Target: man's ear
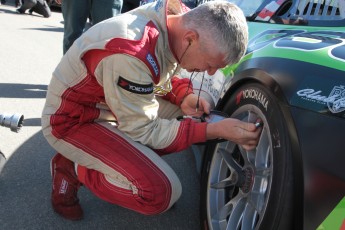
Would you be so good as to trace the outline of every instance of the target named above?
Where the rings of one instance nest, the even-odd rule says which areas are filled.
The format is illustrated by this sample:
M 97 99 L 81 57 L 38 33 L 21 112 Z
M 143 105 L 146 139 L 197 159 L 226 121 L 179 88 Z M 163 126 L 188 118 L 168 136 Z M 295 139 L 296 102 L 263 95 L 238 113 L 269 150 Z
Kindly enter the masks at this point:
M 188 44 L 188 46 L 192 45 L 194 41 L 195 42 L 197 41 L 199 36 L 198 37 L 198 33 L 194 30 L 189 30 L 185 33 L 184 38 L 184 42 L 185 40 Z

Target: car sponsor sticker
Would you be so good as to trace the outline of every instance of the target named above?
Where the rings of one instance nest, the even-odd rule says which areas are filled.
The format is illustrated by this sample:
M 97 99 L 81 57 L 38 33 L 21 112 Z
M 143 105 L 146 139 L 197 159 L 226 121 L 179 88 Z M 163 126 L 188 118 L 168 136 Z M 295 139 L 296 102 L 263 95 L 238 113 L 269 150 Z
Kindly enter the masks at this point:
M 301 85 L 294 95 L 291 100 L 291 104 L 318 112 L 323 113 L 330 113 L 339 116 L 345 116 L 345 85 L 341 84 L 337 84 L 331 83 L 328 85 L 323 82 L 325 84 L 317 83 L 310 85 L 311 84 L 305 85 Z
M 336 113 L 337 113 L 341 112 L 345 110 L 345 88 L 342 84 L 341 86 L 335 86 L 329 96 L 330 100 L 327 101 L 328 108 L 329 108 L 331 112 Z

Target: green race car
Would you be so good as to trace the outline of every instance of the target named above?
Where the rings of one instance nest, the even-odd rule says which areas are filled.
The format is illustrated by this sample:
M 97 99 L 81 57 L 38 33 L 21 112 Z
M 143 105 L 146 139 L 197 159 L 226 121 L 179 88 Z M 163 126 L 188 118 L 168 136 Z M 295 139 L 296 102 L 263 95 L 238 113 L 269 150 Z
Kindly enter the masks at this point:
M 259 117 L 263 122 L 263 129 L 259 143 L 255 151 L 247 151 L 232 142 L 210 143 L 205 146 L 201 172 L 201 221 L 202 229 L 278 229 L 331 229 L 345 229 L 345 134 L 345 0 L 231 0 L 243 10 L 248 20 L 250 38 L 247 53 L 239 63 L 221 70 L 226 83 L 219 93 L 220 97 L 216 102 L 216 109 L 236 118 L 249 122 L 255 122 Z

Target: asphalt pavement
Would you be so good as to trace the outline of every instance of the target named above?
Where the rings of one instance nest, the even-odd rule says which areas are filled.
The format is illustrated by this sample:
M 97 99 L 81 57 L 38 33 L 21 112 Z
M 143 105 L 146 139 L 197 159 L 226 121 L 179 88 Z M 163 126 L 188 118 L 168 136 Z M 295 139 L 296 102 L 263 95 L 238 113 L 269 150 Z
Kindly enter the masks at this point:
M 187 230 L 199 229 L 199 176 L 197 172 L 194 156 L 189 150 L 163 157 L 176 172 L 180 179 L 183 187 L 183 193 L 180 199 L 169 211 L 157 216 L 145 216 L 115 205 L 110 204 L 99 199 L 82 186 L 79 192 L 79 196 L 84 212 L 84 219 L 76 222 L 65 220 L 53 212 L 50 203 L 51 181 L 49 162 L 55 152 L 48 144 L 41 133 L 40 118 L 45 99 L 46 92 L 52 72 L 62 56 L 63 19 L 60 12 L 54 11 L 49 19 L 38 15 L 20 15 L 15 12 L 14 0 L 10 0 L 4 5 L 0 5 L 0 113 L 21 113 L 25 117 L 24 126 L 19 133 L 11 132 L 8 128 L 0 127 L 0 149 L 8 159 L 0 176 L 0 230 L 43 229 L 114 229 Z

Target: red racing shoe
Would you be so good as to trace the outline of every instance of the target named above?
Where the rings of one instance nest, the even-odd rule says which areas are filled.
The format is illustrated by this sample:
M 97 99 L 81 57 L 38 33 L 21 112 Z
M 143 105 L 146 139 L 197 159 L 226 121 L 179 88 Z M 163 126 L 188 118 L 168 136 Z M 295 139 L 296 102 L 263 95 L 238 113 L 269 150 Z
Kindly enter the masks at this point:
M 79 181 L 75 172 L 74 163 L 63 156 L 59 152 L 52 158 L 51 163 L 52 185 L 52 191 L 51 200 L 54 211 L 62 216 L 67 219 L 72 220 L 79 220 L 83 218 L 83 211 L 79 203 L 79 200 L 77 194 L 79 187 L 82 185 Z

